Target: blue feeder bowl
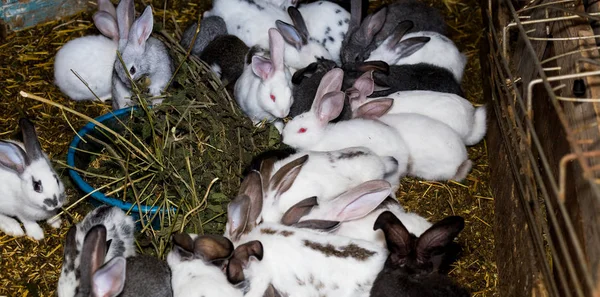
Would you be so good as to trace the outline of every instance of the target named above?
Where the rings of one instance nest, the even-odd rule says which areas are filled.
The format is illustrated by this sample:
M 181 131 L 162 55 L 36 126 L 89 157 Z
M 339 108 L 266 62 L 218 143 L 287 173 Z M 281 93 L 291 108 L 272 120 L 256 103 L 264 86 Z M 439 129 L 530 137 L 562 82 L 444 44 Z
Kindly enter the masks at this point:
M 96 206 L 105 205 L 116 206 L 126 212 L 131 210 L 130 214 L 136 223 L 137 229 L 141 228 L 140 215 L 140 209 L 136 204 L 128 203 L 116 198 L 108 197 L 98 190 L 90 195 L 92 204 Z M 90 156 L 85 157 L 81 154 L 89 155 L 75 150 L 84 144 L 79 136 L 75 135 L 69 147 L 67 157 L 67 163 L 70 167 L 77 168 L 86 168 L 82 166 L 89 164 L 89 160 L 86 161 L 85 158 L 90 158 Z M 115 119 L 129 115 L 136 108 L 129 107 L 110 112 L 94 119 L 110 128 L 121 124 Z M 160 229 L 160 214 L 156 215 L 159 211 L 166 211 L 163 209 L 159 210 L 157 206 L 152 206 L 141 205 L 141 211 L 146 219 L 156 216 L 152 221 L 152 226 L 156 229 Z M 95 190 L 95 189 L 86 182 L 75 169 L 69 169 L 69 174 L 76 186 L 82 190 L 86 195 Z M 95 131 L 96 124 L 89 122 L 77 133 L 82 137 Z M 101 134 L 97 133 L 96 137 Z

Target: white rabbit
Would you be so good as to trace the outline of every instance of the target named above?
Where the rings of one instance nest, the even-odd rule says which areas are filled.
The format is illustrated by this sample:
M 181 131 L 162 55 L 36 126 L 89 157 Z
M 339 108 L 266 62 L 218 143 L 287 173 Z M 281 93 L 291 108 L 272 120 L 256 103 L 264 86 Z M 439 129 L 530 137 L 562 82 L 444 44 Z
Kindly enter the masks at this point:
M 172 60 L 165 45 L 159 40 L 150 36 L 153 28 L 153 16 L 151 6 L 147 6 L 143 13 L 131 26 L 126 38 L 126 42 L 122 35 L 119 44 L 119 50 L 123 61 L 116 59 L 115 64 L 113 82 L 113 107 L 118 109 L 131 105 L 131 99 L 126 98 L 131 96 L 131 80 L 136 81 L 143 76 L 147 75 L 151 82 L 149 86 L 149 92 L 151 96 L 160 96 L 172 76 L 173 70 Z M 122 15 L 118 15 L 118 22 L 120 31 L 122 23 L 126 27 L 129 20 L 121 20 Z M 158 104 L 163 100 L 154 98 L 153 103 Z M 123 68 L 123 63 L 127 68 Z M 126 88 L 128 92 L 124 91 Z
M 256 214 L 260 213 L 261 192 L 251 191 L 237 197 L 228 205 L 228 221 L 231 227 L 228 235 L 236 245 L 233 257 L 229 260 L 227 271 L 229 281 L 248 290 L 244 297 L 259 297 L 269 291 L 276 291 L 282 296 L 335 296 L 339 297 L 352 296 L 369 296 L 370 287 L 383 265 L 388 253 L 385 248 L 369 242 L 297 228 L 284 226 L 280 224 L 263 222 L 257 225 Z M 251 188 L 261 189 L 260 174 L 254 170 L 250 175 L 258 175 L 258 178 L 250 177 L 258 183 Z
M 233 251 L 233 244 L 227 239 L 221 236 L 209 235 L 198 236 L 194 234 L 179 233 L 173 235 L 173 249 L 167 254 L 167 261 L 172 273 L 172 285 L 174 297 L 219 297 L 223 296 L 234 297 L 243 297 L 243 292 L 229 283 L 222 269 L 225 260 L 229 258 Z
M 363 147 L 353 147 L 329 152 L 299 152 L 276 162 L 272 159 L 265 159 L 261 165 L 261 176 L 263 176 L 263 191 L 264 195 L 261 214 L 258 219 L 267 222 L 280 222 L 287 210 L 294 205 L 308 197 L 317 197 L 321 202 L 334 198 L 348 189 L 363 182 L 375 179 L 382 179 L 397 172 L 397 161 L 392 157 L 379 157 L 370 150 Z M 244 192 L 250 179 L 245 179 L 240 191 Z
M 42 150 L 34 126 L 29 120 L 23 118 L 19 121 L 24 143 L 8 140 L 0 141 L 0 198 L 0 230 L 11 236 L 22 236 L 26 233 L 30 237 L 36 240 L 44 239 L 44 232 L 36 221 L 45 220 L 52 228 L 59 228 L 61 224 L 61 219 L 50 220 L 62 206 L 66 200 L 64 185 L 53 168 L 48 157 Z M 21 227 L 19 221 L 24 225 L 25 233 Z
M 380 98 L 366 98 L 374 91 L 374 83 L 371 71 L 365 73 L 354 82 L 353 89 L 346 90 L 350 98 L 351 108 L 355 111 L 358 107 L 366 102 L 377 100 L 393 100 L 393 103 L 387 114 L 408 113 L 414 113 L 424 115 L 448 125 L 458 133 L 467 145 L 473 145 L 479 142 L 484 136 L 486 132 L 486 119 L 487 115 L 485 106 L 474 108 L 472 104 L 466 99 L 455 94 L 430 91 L 401 91 L 385 96 L 388 99 Z
M 103 35 L 86 36 L 74 39 L 64 44 L 57 53 L 54 62 L 54 73 L 55 83 L 63 93 L 73 100 L 95 100 L 96 96 L 103 101 L 111 98 L 111 82 L 119 36 L 116 18 L 117 14 L 114 5 L 108 0 L 98 0 L 99 11 L 93 15 L 94 24 Z M 75 75 L 72 70 L 78 74 L 82 80 Z
M 386 245 L 384 234 L 379 230 L 374 230 L 373 226 L 378 216 L 385 211 L 391 211 L 401 220 L 409 231 L 418 236 L 432 225 L 426 219 L 414 213 L 406 212 L 396 199 L 390 198 L 391 186 L 388 182 L 381 180 L 371 180 L 349 189 L 333 199 L 322 200 L 319 196 L 312 207 L 307 204 L 297 204 L 290 208 L 289 213 L 308 213 L 300 218 L 299 222 L 317 220 L 336 221 L 341 223 L 339 227 L 332 232 L 335 234 L 373 242 L 385 247 Z
M 466 178 L 472 166 L 472 161 L 468 159 L 467 152 L 463 140 L 450 126 L 426 116 L 413 113 L 385 114 L 392 107 L 393 100 L 376 100 L 367 102 L 359 107 L 353 115 L 356 118 L 363 118 L 376 119 L 396 129 L 406 142 L 410 153 L 409 174 L 429 180 L 452 180 L 461 181 Z M 343 105 L 340 101 L 337 105 Z
M 80 282 L 77 276 L 80 272 L 83 245 L 86 236 L 91 229 L 98 225 L 102 225 L 107 229 L 106 236 L 106 240 L 109 244 L 104 259 L 105 263 L 117 257 L 131 257 L 136 255 L 134 240 L 134 222 L 131 216 L 128 216 L 121 208 L 104 205 L 96 208 L 86 215 L 82 221 L 75 225 L 76 234 L 74 237 L 74 243 L 68 242 L 74 246 L 66 248 L 57 288 L 58 296 L 61 297 L 74 296 Z M 67 235 L 68 238 L 72 235 Z
M 282 141 L 286 144 L 301 150 L 324 151 L 336 150 L 356 146 L 365 146 L 380 156 L 393 156 L 398 162 L 398 172 L 385 180 L 396 181 L 391 184 L 397 184 L 400 178 L 407 173 L 409 161 L 409 153 L 407 145 L 397 130 L 379 121 L 367 119 L 355 119 L 347 121 L 342 121 L 334 124 L 329 122 L 337 117 L 341 111 L 341 107 L 333 103 L 341 102 L 343 106 L 344 93 L 340 91 L 342 84 L 343 72 L 339 67 L 329 71 L 322 79 L 310 111 L 295 117 L 283 128 Z
M 204 13 L 204 17 L 213 16 L 219 16 L 225 21 L 228 33 L 236 36 L 250 47 L 257 45 L 266 49 L 269 45 L 269 39 L 266 33 L 269 29 L 276 25 L 278 20 L 290 24 L 291 20 L 287 12 L 278 7 L 265 3 L 254 1 L 220 0 L 214 0 L 212 9 Z M 297 45 L 285 44 L 285 57 L 286 65 L 294 71 L 300 69 L 313 62 L 319 57 L 330 59 L 332 58 L 329 52 L 323 46 L 315 40 L 307 40 L 305 44 Z
M 269 28 L 270 50 L 270 59 L 264 57 L 253 53 L 252 48 L 248 54 L 251 56 L 251 63 L 244 65 L 244 70 L 242 74 L 235 84 L 234 93 L 235 98 L 241 108 L 248 117 L 252 120 L 254 124 L 258 124 L 264 120 L 271 122 L 286 117 L 293 102 L 291 90 L 291 75 L 285 66 L 283 54 L 284 48 L 284 42 L 282 37 L 277 29 Z M 276 125 L 281 130 L 282 123 L 278 122 Z
M 467 60 L 466 56 L 460 52 L 452 40 L 437 32 L 431 31 L 420 31 L 404 34 L 413 27 L 413 23 L 407 20 L 399 23 L 395 30 L 394 34 L 388 37 L 383 43 L 370 53 L 370 55 L 366 61 L 383 61 L 391 65 L 400 65 L 425 63 L 432 64 L 447 69 L 452 72 L 458 82 L 462 81 L 462 77 Z

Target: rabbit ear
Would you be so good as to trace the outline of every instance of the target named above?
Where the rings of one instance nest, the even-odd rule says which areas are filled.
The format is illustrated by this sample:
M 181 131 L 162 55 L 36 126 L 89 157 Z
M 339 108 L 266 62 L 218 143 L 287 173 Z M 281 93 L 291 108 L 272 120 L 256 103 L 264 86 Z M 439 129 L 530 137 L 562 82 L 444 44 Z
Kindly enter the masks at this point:
M 296 7 L 291 6 L 289 7 L 288 8 L 288 13 L 294 25 L 294 26 L 301 35 L 303 40 L 303 44 L 306 44 L 310 35 L 304 19 L 301 13 Z
M 307 215 L 311 211 L 313 207 L 318 205 L 316 195 L 305 199 L 297 203 L 285 212 L 281 220 L 281 224 L 288 226 L 298 223 L 303 216 Z
M 381 229 L 384 233 L 388 249 L 394 257 L 390 257 L 390 259 L 395 259 L 400 260 L 405 258 L 410 254 L 412 247 L 413 237 L 399 219 L 390 211 L 385 211 L 379 215 L 374 224 L 373 230 L 377 230 Z
M 399 53 L 399 59 L 408 57 L 418 51 L 430 41 L 430 37 L 412 37 L 414 38 L 409 38 L 402 41 L 397 44 L 396 49 Z
M 274 165 L 277 160 L 275 157 L 271 157 L 273 158 L 268 158 L 263 160 L 260 165 L 260 172 L 262 183 L 262 188 L 263 194 L 268 190 L 268 186 L 270 182 L 271 176 L 274 166 Z
M 327 211 L 327 216 L 325 219 L 343 222 L 355 220 L 366 216 L 379 206 L 391 193 L 391 187 L 390 183 L 384 180 L 371 180 L 363 183 L 341 194 L 332 201 L 331 201 Z
M 342 111 L 344 105 L 345 93 L 340 91 L 335 92 L 331 92 L 324 95 L 320 101 L 315 112 L 319 121 L 321 125 L 325 125 L 332 120 L 338 117 Z
M 116 10 L 117 16 L 117 25 L 118 23 L 119 36 L 121 40 L 128 40 L 129 32 L 135 17 L 135 9 L 133 0 L 121 0 L 118 5 Z
M 260 56 L 256 55 L 252 57 L 251 65 L 254 73 L 254 74 L 261 78 L 263 81 L 269 78 L 274 73 L 275 69 L 270 59 Z
M 353 112 L 353 118 L 377 119 L 384 115 L 388 113 L 388 111 L 392 108 L 394 100 L 391 98 L 377 98 L 379 99 L 374 99 L 367 102 L 363 104 L 359 107 Z
M 177 233 L 172 236 L 173 250 L 178 253 L 182 260 L 192 260 L 194 257 L 194 242 L 189 234 L 185 233 Z
M 441 251 L 452 243 L 455 237 L 461 232 L 464 227 L 464 219 L 459 216 L 451 216 L 443 219 L 432 226 L 421 235 L 417 241 L 416 247 L 417 255 L 417 260 L 422 263 L 431 261 L 433 253 Z M 435 271 L 439 267 L 434 267 Z
M 403 20 L 405 21 L 400 22 L 394 29 L 393 33 L 388 42 L 387 47 L 391 50 L 395 48 L 402 38 L 406 33 L 407 32 L 414 27 L 414 23 L 412 21 L 408 20 Z
M 234 249 L 232 242 L 228 239 L 222 236 L 216 235 L 203 235 L 196 238 L 194 242 L 194 252 L 195 256 L 201 259 L 205 262 L 219 262 L 228 259 L 231 255 Z
M 261 241 L 251 241 L 241 245 L 236 248 L 231 259 L 229 261 L 226 270 L 228 281 L 233 284 L 241 283 L 245 278 L 243 270 L 250 260 L 250 257 L 254 257 L 258 259 L 258 260 L 262 260 L 263 256 L 263 247 Z
M 284 41 L 282 36 L 278 30 L 274 28 L 270 28 L 268 32 L 269 36 L 269 42 L 271 62 L 272 62 L 275 69 L 282 71 L 284 70 Z
M 118 295 L 123 291 L 126 274 L 126 258 L 118 256 L 112 259 L 98 270 L 94 273 L 92 289 L 95 296 L 102 297 L 113 297 Z
M 0 141 L 0 166 L 15 172 L 19 175 L 23 173 L 26 166 L 30 164 L 30 160 L 25 151 L 18 145 L 10 142 Z
M 244 179 L 240 187 L 238 196 L 243 195 L 247 196 L 250 200 L 250 210 L 248 214 L 248 220 L 249 224 L 254 225 L 260 215 L 262 211 L 263 201 L 263 185 L 260 173 L 256 171 L 251 171 Z
M 63 255 L 64 253 L 63 264 L 63 271 L 68 272 L 73 271 L 75 263 L 75 259 L 78 253 L 76 245 L 76 239 L 77 229 L 75 225 L 72 225 L 69 229 L 66 235 L 66 238 L 64 246 L 64 250 Z
M 115 18 L 111 16 L 108 12 L 102 11 L 97 11 L 93 16 L 94 24 L 102 34 L 112 39 L 118 39 L 119 35 L 117 23 Z
M 82 248 L 80 269 L 81 273 L 81 287 L 91 290 L 93 284 L 92 279 L 96 271 L 103 265 L 106 253 L 106 230 L 105 226 L 100 224 L 93 227 L 88 231 L 85 237 Z
M 387 7 L 384 7 L 377 12 L 368 16 L 364 19 L 362 24 L 359 30 L 356 34 L 356 39 L 366 46 L 370 44 L 377 33 L 382 29 L 386 19 Z
M 350 33 L 354 32 L 360 25 L 360 24 L 362 17 L 362 1 L 360 0 L 351 0 L 351 14 L 348 29 L 348 31 L 346 32 Z
M 339 91 L 341 90 L 344 73 L 342 69 L 338 68 L 334 68 L 329 71 L 322 77 L 316 92 L 313 104 L 310 109 L 314 111 L 317 110 L 319 105 L 320 105 L 324 95 L 331 92 Z
M 34 125 L 27 119 L 21 118 L 19 122 L 22 132 L 25 151 L 31 162 L 38 159 L 43 158 L 43 154 Z
M 356 69 L 363 72 L 373 71 L 382 72 L 387 75 L 389 74 L 390 70 L 390 65 L 383 61 L 365 61 L 367 62 L 363 62 L 356 66 Z
M 145 47 L 145 44 L 152 32 L 153 28 L 153 15 L 151 6 L 147 6 L 144 11 L 142 15 L 135 21 L 131 27 L 129 39 L 128 40 L 134 44 L 139 47 Z
M 299 51 L 306 42 L 308 42 L 304 40 L 302 34 L 293 26 L 287 23 L 280 20 L 276 20 L 276 27 L 280 31 L 283 38 L 287 43 L 293 46 Z
M 263 297 L 282 297 L 281 293 L 276 289 L 274 288 L 272 284 L 269 284 L 268 288 L 266 290 L 263 295 Z
M 111 2 L 110 0 L 98 0 L 97 2 L 98 6 L 98 10 L 99 12 L 102 11 L 109 13 L 113 18 L 116 22 L 117 16 L 117 15 L 115 7 Z
M 298 228 L 310 229 L 315 230 L 319 230 L 327 232 L 332 232 L 336 230 L 340 225 L 341 224 L 339 221 L 321 220 L 307 220 L 292 225 L 293 227 Z
M 248 223 L 248 218 L 250 210 L 250 198 L 245 195 L 240 195 L 233 199 L 228 205 L 227 213 L 228 217 L 228 223 L 230 227 L 229 234 L 233 241 L 237 241 L 242 234 L 244 234 L 246 227 Z
M 374 88 L 373 71 L 370 71 L 366 72 L 362 75 L 354 82 L 353 87 L 360 91 L 361 99 L 366 100 L 366 97 L 372 94 L 374 90 Z
M 309 156 L 310 155 L 306 154 L 288 163 L 283 166 L 275 173 L 270 181 L 269 186 L 269 191 L 274 191 L 276 199 L 286 192 L 293 184 L 305 163 L 308 161 Z

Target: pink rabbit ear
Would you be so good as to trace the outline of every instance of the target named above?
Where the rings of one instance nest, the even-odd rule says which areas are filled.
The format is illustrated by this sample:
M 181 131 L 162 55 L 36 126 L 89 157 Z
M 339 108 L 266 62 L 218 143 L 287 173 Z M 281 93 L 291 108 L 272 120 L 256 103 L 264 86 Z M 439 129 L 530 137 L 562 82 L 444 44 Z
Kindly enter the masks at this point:
M 121 0 L 118 5 L 116 10 L 117 18 L 116 17 L 119 31 L 119 35 L 120 39 L 126 41 L 128 38 L 129 32 L 134 20 L 135 16 L 135 9 L 133 0 Z
M 103 11 L 109 13 L 115 20 L 117 19 L 117 15 L 115 7 L 111 2 L 110 0 L 99 0 L 97 1 L 98 7 L 98 11 Z
M 334 68 L 325 74 L 322 78 L 316 93 L 311 109 L 314 111 L 320 105 L 324 95 L 327 93 L 339 91 L 341 90 L 343 77 L 344 73 L 342 69 L 338 68 Z
M 394 100 L 391 98 L 379 98 L 370 101 L 362 105 L 357 109 L 353 113 L 353 118 L 376 119 L 386 114 L 391 109 Z
M 116 41 L 119 37 L 118 27 L 115 18 L 109 13 L 105 11 L 97 11 L 93 16 L 94 23 L 98 30 L 104 35 Z
M 284 40 L 281 34 L 278 30 L 274 28 L 270 28 L 268 32 L 269 36 L 269 42 L 271 61 L 273 65 L 276 70 L 284 70 Z
M 271 60 L 261 56 L 256 56 L 256 55 L 252 57 L 251 67 L 255 75 L 259 76 L 262 80 L 265 80 L 269 78 L 275 70 L 275 68 Z
M 374 91 L 373 71 L 368 71 L 363 74 L 357 79 L 353 85 L 353 87 L 357 89 L 360 93 L 360 100 L 362 100 L 361 105 L 365 101 L 367 96 L 371 95 Z
M 338 117 L 342 111 L 345 97 L 345 93 L 340 91 L 335 91 L 326 94 L 323 96 L 315 112 L 319 121 L 321 125 L 325 125 L 329 122 Z
M 134 23 L 131 28 L 129 39 L 131 41 L 137 46 L 144 47 L 146 42 L 150 36 L 152 32 L 153 26 L 153 15 L 151 6 L 147 6 L 143 13 Z
M 355 187 L 348 190 L 340 195 L 330 202 L 331 208 L 327 211 L 328 215 L 325 219 L 343 222 L 355 220 L 363 217 L 369 214 L 383 202 L 391 194 L 391 187 L 390 183 L 384 180 L 372 180 L 363 183 Z

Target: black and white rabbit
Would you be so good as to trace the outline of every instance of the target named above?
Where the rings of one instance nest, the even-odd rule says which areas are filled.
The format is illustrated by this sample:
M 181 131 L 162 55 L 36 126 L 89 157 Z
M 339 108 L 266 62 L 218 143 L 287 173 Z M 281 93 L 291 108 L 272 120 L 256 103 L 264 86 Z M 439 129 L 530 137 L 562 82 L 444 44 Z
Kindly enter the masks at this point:
M 402 222 L 391 212 L 384 212 L 377 219 L 374 225 L 373 230 L 382 230 L 385 236 L 390 253 L 383 269 L 379 274 L 371 289 L 370 297 L 469 297 L 470 293 L 445 275 L 438 273 L 438 268 L 454 239 L 464 227 L 464 219 L 457 216 L 448 217 L 436 223 L 418 237 L 408 231 Z
M 250 50 L 246 44 L 237 37 L 233 35 L 222 35 L 217 37 L 208 44 L 200 56 L 200 59 L 207 63 L 211 69 L 228 89 L 232 92 L 237 81 L 242 74 L 246 63 L 246 56 Z
M 167 263 L 149 256 L 135 256 L 126 258 L 121 256 L 115 257 L 105 262 L 107 247 L 107 230 L 105 226 L 100 224 L 93 227 L 88 231 L 84 238 L 81 251 L 77 250 L 76 227 L 72 226 L 67 233 L 64 249 L 65 258 L 72 258 L 81 252 L 81 261 L 78 276 L 79 283 L 75 291 L 58 291 L 58 297 L 111 297 L 116 296 L 127 297 L 138 296 L 161 297 L 173 297 L 171 286 L 171 273 Z M 68 266 L 69 270 L 74 268 Z
M 180 43 L 185 49 L 189 49 L 193 40 L 195 35 L 196 35 L 195 41 L 190 53 L 196 56 L 200 56 L 204 50 L 216 37 L 227 34 L 226 24 L 223 19 L 217 16 L 210 16 L 212 17 L 203 18 L 200 22 L 200 28 L 197 36 L 196 31 L 198 24 L 196 21 L 188 27 L 183 33 Z
M 129 18 L 133 13 L 133 8 L 117 15 L 120 34 L 119 49 L 123 64 L 118 58 L 115 62 L 115 70 L 113 76 L 113 109 L 119 109 L 132 105 L 131 92 L 131 81 L 137 81 L 143 76 L 148 76 L 151 82 L 149 86 L 149 94 L 152 96 L 160 96 L 172 76 L 173 70 L 172 60 L 165 45 L 159 40 L 150 36 L 153 28 L 153 16 L 151 6 L 147 6 L 142 15 L 133 23 L 128 31 Z M 162 103 L 162 99 L 153 99 L 154 104 Z
M 36 221 L 45 220 L 53 228 L 59 228 L 61 224 L 61 219 L 50 220 L 63 205 L 66 201 L 65 187 L 54 169 L 47 155 L 43 152 L 34 126 L 29 120 L 22 118 L 19 123 L 23 138 L 23 143 L 17 141 L 7 140 L 0 141 L 0 179 L 2 183 L 0 187 L 0 230 L 11 236 L 22 236 L 26 234 L 36 240 L 44 239 L 44 232 Z M 24 225 L 25 233 L 21 227 L 19 221 Z

